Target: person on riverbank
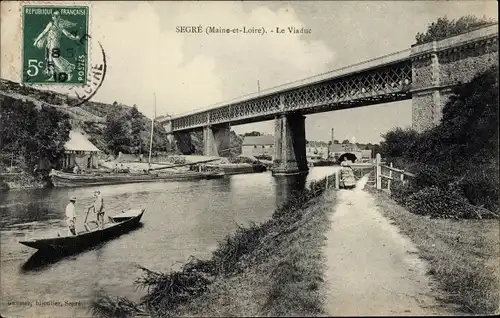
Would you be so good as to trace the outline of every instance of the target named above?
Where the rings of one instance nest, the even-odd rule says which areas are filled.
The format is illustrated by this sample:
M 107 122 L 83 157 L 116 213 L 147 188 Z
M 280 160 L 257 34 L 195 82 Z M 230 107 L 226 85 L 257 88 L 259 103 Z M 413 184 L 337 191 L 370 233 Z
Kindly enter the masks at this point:
M 96 190 L 94 193 L 95 200 L 94 200 L 93 204 L 88 207 L 89 209 L 93 209 L 96 216 L 97 221 L 97 225 L 102 229 L 104 225 L 104 204 L 102 196 L 100 191 Z
M 74 196 L 70 198 L 70 201 L 66 207 L 66 211 L 65 212 L 67 220 L 67 224 L 69 229 L 69 234 L 72 235 L 76 235 L 76 226 L 75 228 L 76 220 L 76 213 L 75 208 L 76 196 L 75 198 Z
M 341 164 L 342 167 L 340 171 L 340 187 L 346 189 L 350 189 L 354 188 L 356 184 L 356 180 L 355 178 L 353 169 L 350 166 L 350 161 L 348 160 L 344 160 Z

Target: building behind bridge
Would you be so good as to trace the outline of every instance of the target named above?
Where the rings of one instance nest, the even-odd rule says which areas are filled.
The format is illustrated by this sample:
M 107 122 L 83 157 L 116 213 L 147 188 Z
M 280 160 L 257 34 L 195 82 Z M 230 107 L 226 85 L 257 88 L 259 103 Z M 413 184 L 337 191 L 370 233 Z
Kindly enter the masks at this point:
M 357 162 L 366 162 L 371 160 L 372 156 L 372 150 L 362 150 L 355 144 L 334 144 L 329 146 L 306 146 L 306 155 L 308 159 L 324 159 L 331 158 L 335 160 L 339 160 L 340 156 L 346 153 L 351 153 L 355 155 L 357 159 Z M 263 135 L 259 136 L 245 136 L 242 143 L 242 156 L 253 156 L 266 155 L 274 157 L 274 136 L 270 135 Z
M 330 146 L 330 156 L 333 160 L 337 161 L 343 154 L 347 153 L 351 153 L 355 155 L 357 159 L 356 162 L 369 162 L 372 158 L 372 150 L 363 150 L 359 148 L 356 144 L 334 144 Z
M 273 157 L 274 155 L 274 136 L 270 135 L 263 135 L 259 136 L 245 136 L 242 143 L 242 156 L 250 156 L 267 155 Z

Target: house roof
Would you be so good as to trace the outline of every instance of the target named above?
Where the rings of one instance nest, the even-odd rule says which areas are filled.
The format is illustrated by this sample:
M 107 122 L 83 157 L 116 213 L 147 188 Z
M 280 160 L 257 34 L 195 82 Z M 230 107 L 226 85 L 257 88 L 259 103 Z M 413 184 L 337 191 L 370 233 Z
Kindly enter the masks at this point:
M 360 151 L 359 147 L 355 144 L 333 144 L 331 147 L 331 151 L 334 152 L 358 152 Z M 345 147 L 347 148 L 344 148 Z M 347 149 L 349 150 L 346 150 Z
M 100 150 L 94 145 L 80 132 L 71 130 L 69 135 L 70 139 L 66 142 L 64 146 L 65 150 L 70 151 L 80 151 L 95 152 L 99 152 Z
M 273 145 L 274 143 L 274 136 L 270 135 L 262 135 L 260 136 L 245 136 L 243 141 L 242 146 L 264 145 Z

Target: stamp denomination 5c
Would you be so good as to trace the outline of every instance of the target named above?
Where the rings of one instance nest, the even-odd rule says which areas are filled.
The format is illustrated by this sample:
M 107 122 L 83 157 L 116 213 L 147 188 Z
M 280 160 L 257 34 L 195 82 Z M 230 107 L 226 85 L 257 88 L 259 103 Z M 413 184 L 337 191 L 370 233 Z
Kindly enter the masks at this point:
M 89 23 L 89 9 L 85 6 L 59 6 L 23 6 L 23 40 L 22 79 L 23 83 L 40 84 L 68 84 L 81 85 L 87 83 L 88 53 L 88 44 L 87 39 Z

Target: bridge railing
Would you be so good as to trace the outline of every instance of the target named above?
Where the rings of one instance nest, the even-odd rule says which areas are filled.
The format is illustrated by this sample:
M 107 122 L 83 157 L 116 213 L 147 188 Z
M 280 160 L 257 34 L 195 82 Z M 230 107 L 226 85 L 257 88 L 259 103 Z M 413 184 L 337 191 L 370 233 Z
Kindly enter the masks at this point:
M 337 69 L 312 76 L 265 89 L 258 92 L 251 93 L 221 102 L 176 115 L 167 119 L 170 120 L 198 113 L 204 111 L 211 110 L 231 104 L 249 100 L 255 98 L 266 96 L 296 88 L 317 83 L 334 78 L 365 70 L 372 68 L 394 63 L 408 59 L 410 57 L 411 49 L 407 49 L 357 63 L 342 67 Z

